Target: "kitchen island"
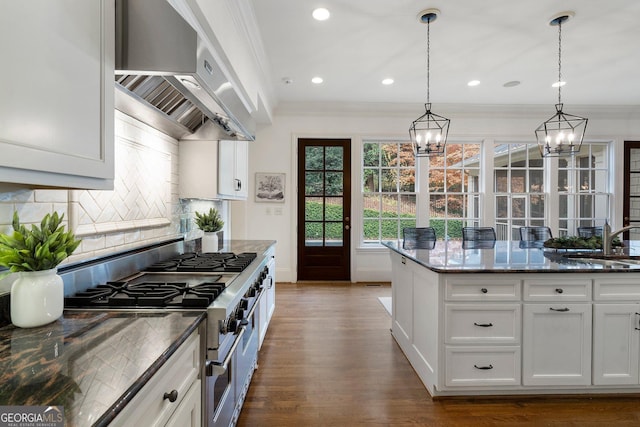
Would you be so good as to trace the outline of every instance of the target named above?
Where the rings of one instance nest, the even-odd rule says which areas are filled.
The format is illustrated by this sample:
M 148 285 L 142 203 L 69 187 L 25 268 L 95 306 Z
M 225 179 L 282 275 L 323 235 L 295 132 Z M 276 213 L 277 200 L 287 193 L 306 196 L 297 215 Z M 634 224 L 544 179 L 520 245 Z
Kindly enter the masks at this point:
M 595 256 L 543 249 L 521 247 L 521 242 L 498 241 L 492 249 L 462 249 L 460 241 L 438 242 L 434 249 L 404 250 L 399 241 L 383 243 L 390 249 L 392 265 L 392 334 L 432 396 L 533 394 L 620 393 L 640 393 L 640 263 L 600 262 Z M 626 242 L 625 254 L 632 258 L 640 255 L 640 242 Z

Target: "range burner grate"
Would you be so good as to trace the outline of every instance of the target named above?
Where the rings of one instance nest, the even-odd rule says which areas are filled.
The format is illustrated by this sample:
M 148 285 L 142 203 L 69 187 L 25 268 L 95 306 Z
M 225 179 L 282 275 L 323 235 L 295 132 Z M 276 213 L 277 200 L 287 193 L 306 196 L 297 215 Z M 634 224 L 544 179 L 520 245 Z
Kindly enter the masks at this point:
M 145 271 L 156 272 L 170 272 L 174 271 L 181 272 L 242 272 L 256 258 L 257 254 L 252 252 L 246 252 L 238 254 L 226 252 L 222 253 L 186 253 L 172 259 L 153 264 L 145 269 Z
M 132 284 L 125 282 L 109 282 L 65 298 L 64 302 L 65 307 L 76 308 L 123 308 L 127 307 L 148 308 L 207 308 L 225 288 L 225 283 L 217 283 L 221 276 L 211 276 L 206 278 L 208 280 L 194 286 L 190 286 L 186 283 L 178 282 L 144 282 Z

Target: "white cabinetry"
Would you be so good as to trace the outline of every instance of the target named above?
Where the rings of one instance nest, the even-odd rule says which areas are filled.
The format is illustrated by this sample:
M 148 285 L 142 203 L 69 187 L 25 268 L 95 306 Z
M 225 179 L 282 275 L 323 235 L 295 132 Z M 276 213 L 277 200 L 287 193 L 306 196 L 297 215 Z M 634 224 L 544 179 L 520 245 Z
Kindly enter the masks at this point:
M 593 367 L 593 383 L 599 385 L 638 385 L 640 381 L 640 284 L 640 280 L 636 276 L 635 280 L 616 278 L 600 278 L 595 280 L 594 297 L 594 344 Z
M 589 393 L 637 393 L 640 389 L 640 273 L 627 271 L 622 272 L 536 273 L 503 272 L 476 274 L 435 272 L 408 256 L 392 251 L 392 295 L 393 301 L 392 334 L 420 378 L 433 396 L 447 395 Z
M 200 336 L 198 332 L 194 332 L 152 377 L 146 385 L 142 388 L 113 421 L 109 426 L 188 426 L 197 427 L 202 425 L 202 397 L 200 376 L 202 363 L 200 348 Z
M 554 304 L 524 304 L 523 320 L 523 385 L 589 385 L 591 381 L 591 304 Z
M 181 198 L 218 199 L 218 185 L 217 181 L 218 165 L 218 141 L 212 140 L 181 140 L 178 145 L 179 151 L 179 194 Z
M 590 279 L 575 279 L 550 275 L 544 278 L 524 280 L 523 339 L 523 385 L 591 385 L 591 355 L 592 317 L 591 292 L 592 283 Z
M 26 2 L 2 2 L 0 9 L 0 38 L 4 41 L 2 52 L 2 78 L 0 84 L 0 182 L 20 183 L 36 187 L 49 186 L 70 188 L 113 189 L 114 167 L 114 35 L 115 2 L 111 0 L 65 2 L 54 0 L 33 0 Z
M 276 266 L 275 261 L 275 248 L 271 248 L 267 254 L 268 261 L 267 264 L 268 272 L 263 281 L 264 293 L 261 299 L 259 308 L 260 330 L 260 334 L 259 347 L 261 347 L 266 335 L 270 321 L 274 313 L 275 309 L 276 285 L 276 281 L 275 270 Z
M 246 199 L 248 195 L 248 141 L 226 141 L 224 140 L 219 142 L 218 192 L 221 198 L 230 199 Z
M 220 199 L 242 200 L 247 198 L 248 192 L 248 143 L 244 141 L 187 140 L 180 140 L 179 145 L 179 194 L 181 198 Z
M 520 284 L 517 280 L 492 277 L 486 278 L 473 278 L 469 276 L 451 276 L 445 280 L 444 326 L 445 360 L 445 387 L 473 386 L 475 387 L 520 385 L 521 323 Z

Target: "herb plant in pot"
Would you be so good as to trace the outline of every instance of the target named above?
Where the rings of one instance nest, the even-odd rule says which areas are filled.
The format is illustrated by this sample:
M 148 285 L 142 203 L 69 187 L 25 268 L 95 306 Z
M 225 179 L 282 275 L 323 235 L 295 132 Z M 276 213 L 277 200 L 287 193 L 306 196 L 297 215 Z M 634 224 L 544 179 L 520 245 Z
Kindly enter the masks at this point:
M 219 213 L 215 208 L 211 208 L 208 213 L 203 213 L 195 212 L 196 217 L 195 220 L 196 224 L 204 233 L 202 240 L 202 252 L 216 252 L 220 249 L 219 245 L 222 241 L 219 242 L 219 238 L 218 233 L 224 225 L 224 222 Z
M 39 225 L 33 225 L 29 229 L 20 223 L 18 213 L 14 212 L 12 225 L 14 231 L 12 235 L 0 234 L 0 265 L 9 269 L 7 273 L 18 273 L 18 278 L 12 283 L 10 301 L 12 323 L 16 326 L 25 328 L 41 326 L 54 321 L 62 315 L 64 300 L 64 291 L 62 278 L 57 274 L 57 266 L 77 248 L 80 242 L 70 231 L 65 231 L 65 227 L 61 225 L 64 215 L 59 215 L 55 212 L 44 217 Z

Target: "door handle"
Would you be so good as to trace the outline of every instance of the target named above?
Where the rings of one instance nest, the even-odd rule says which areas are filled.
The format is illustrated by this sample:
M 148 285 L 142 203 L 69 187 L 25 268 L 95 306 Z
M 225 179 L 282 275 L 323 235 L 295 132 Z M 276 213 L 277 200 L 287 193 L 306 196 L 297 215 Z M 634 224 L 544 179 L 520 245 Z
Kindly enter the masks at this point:
M 347 225 L 345 225 L 345 229 L 348 230 L 350 229 L 350 227 L 347 223 Z

